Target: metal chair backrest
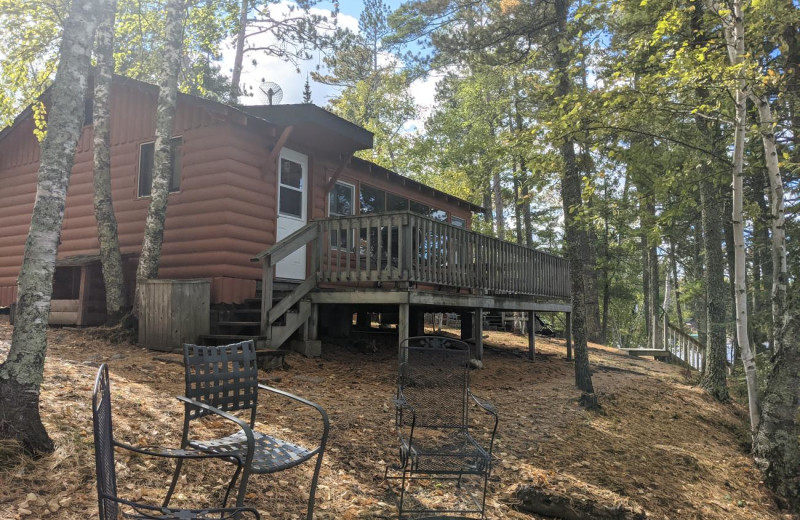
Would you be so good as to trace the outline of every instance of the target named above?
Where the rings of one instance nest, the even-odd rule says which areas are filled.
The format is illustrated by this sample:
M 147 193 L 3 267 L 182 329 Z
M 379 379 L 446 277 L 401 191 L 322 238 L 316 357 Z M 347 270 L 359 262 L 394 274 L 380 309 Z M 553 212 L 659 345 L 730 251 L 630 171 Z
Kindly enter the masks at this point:
M 112 426 L 110 389 L 108 365 L 102 364 L 98 373 L 93 390 L 92 407 L 97 483 L 99 514 L 101 520 L 117 520 L 119 516 L 119 505 L 112 497 L 117 497 L 117 489 L 114 453 L 114 442 Z
M 251 412 L 250 422 L 252 426 L 255 419 L 258 391 L 258 369 L 254 341 L 248 341 L 222 346 L 203 346 L 184 344 L 185 378 L 185 396 L 227 412 L 243 410 Z M 187 420 L 199 418 L 211 413 L 199 408 L 189 407 L 187 411 Z
M 468 425 L 469 347 L 465 342 L 445 337 L 422 336 L 409 338 L 401 344 L 401 361 L 398 386 L 398 391 L 413 408 L 416 414 L 415 427 L 444 428 L 464 428 Z M 404 425 L 411 425 L 411 414 L 403 414 L 401 420 Z

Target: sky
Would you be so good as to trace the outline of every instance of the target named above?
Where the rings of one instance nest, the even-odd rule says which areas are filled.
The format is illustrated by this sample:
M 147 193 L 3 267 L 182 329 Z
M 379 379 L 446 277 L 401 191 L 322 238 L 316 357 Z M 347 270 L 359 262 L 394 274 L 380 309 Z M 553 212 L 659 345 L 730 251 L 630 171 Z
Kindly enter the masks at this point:
M 321 53 L 315 52 L 312 59 L 298 63 L 297 67 L 291 63 L 261 54 L 245 55 L 242 74 L 242 84 L 252 86 L 257 91 L 262 79 L 277 83 L 283 89 L 283 98 L 281 104 L 301 103 L 305 81 L 312 71 L 326 72 Z M 423 119 L 433 106 L 437 76 L 415 80 L 410 89 L 421 112 L 420 120 L 409 122 L 409 128 L 422 128 Z M 362 0 L 341 0 L 338 18 L 338 26 L 358 32 L 358 18 L 363 8 Z M 336 87 L 316 83 L 309 77 L 313 103 L 324 107 L 339 92 Z M 235 52 L 234 41 L 228 41 L 223 50 L 222 69 L 229 75 L 232 71 Z M 316 13 L 330 16 L 331 3 L 320 3 L 312 10 Z M 265 104 L 261 97 L 255 96 L 239 99 L 243 104 Z M 396 8 L 401 4 L 401 0 L 384 0 L 392 9 Z M 286 12 L 289 2 L 285 1 L 278 5 L 279 12 Z M 252 58 L 257 60 L 257 66 L 252 65 Z

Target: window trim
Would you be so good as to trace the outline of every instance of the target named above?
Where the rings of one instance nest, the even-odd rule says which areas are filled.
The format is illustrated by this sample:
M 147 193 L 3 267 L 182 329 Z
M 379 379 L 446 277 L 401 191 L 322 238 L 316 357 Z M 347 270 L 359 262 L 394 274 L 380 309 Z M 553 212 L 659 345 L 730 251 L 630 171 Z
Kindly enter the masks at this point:
M 456 227 L 458 227 L 462 229 L 467 229 L 467 222 L 465 218 L 459 217 L 451 214 L 450 217 L 450 224 Z M 453 222 L 453 220 L 457 220 L 461 222 L 463 224 L 458 225 Z
M 142 147 L 149 144 L 155 145 L 155 139 L 151 140 L 145 141 L 138 143 L 138 154 L 136 174 L 136 199 L 147 199 L 151 198 L 152 192 L 152 186 L 150 193 L 141 196 L 141 189 Z M 183 157 L 183 151 L 184 137 L 183 134 L 171 137 L 170 141 L 181 140 L 180 161 L 180 168 L 178 173 L 179 181 L 182 181 Z M 168 190 L 168 196 L 173 194 L 182 192 L 183 182 L 180 182 L 177 190 Z M 154 151 L 154 161 L 155 159 L 155 149 Z
M 276 217 L 281 217 L 294 220 L 300 222 L 308 223 L 308 204 L 307 200 L 308 194 L 309 172 L 308 156 L 299 152 L 287 148 L 283 148 L 278 158 L 278 162 L 276 192 Z M 281 211 L 281 189 L 284 188 L 300 193 L 301 197 L 300 217 L 296 214 L 286 213 Z M 300 165 L 302 169 L 301 180 L 301 187 L 298 188 L 281 182 L 282 176 L 282 160 L 286 160 Z

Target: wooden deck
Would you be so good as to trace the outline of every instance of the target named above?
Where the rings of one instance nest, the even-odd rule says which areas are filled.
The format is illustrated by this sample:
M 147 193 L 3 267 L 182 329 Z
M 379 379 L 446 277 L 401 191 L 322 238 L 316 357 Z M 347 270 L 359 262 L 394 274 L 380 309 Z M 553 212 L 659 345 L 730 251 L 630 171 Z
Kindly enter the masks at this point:
M 398 328 L 399 342 L 418 330 L 419 308 L 426 308 L 480 316 L 484 310 L 517 311 L 528 312 L 531 323 L 533 312 L 558 312 L 571 313 L 569 267 L 566 260 L 558 256 L 497 239 L 406 211 L 347 217 L 334 217 L 313 221 L 252 259 L 262 263 L 261 337 L 266 348 L 277 348 L 295 330 L 302 327 L 303 342 L 318 342 L 319 306 L 338 306 L 343 309 L 361 308 L 365 305 L 394 306 L 399 317 Z M 273 297 L 274 268 L 282 259 L 305 247 L 308 259 L 307 278 L 277 303 Z M 482 319 L 467 319 L 472 325 L 462 327 L 462 338 L 475 340 L 478 358 L 482 351 Z M 301 321 L 291 321 L 291 332 L 287 324 L 276 325 L 288 312 L 305 303 L 309 306 Z M 533 338 L 531 333 L 531 356 L 533 352 Z

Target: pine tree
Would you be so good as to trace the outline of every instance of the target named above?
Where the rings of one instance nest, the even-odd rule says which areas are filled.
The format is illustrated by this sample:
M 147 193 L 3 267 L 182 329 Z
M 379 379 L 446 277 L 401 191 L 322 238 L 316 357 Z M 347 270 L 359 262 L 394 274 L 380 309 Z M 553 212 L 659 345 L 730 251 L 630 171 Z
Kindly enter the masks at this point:
M 303 92 L 303 103 L 306 104 L 311 104 L 312 102 L 312 95 L 310 86 L 309 81 L 309 77 L 307 76 Z

